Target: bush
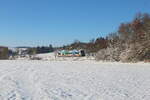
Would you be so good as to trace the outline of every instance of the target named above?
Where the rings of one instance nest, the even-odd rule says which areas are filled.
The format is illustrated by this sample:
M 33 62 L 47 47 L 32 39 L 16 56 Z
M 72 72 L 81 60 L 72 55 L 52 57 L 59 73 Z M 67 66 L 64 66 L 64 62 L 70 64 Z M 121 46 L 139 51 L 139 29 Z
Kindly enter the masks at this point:
M 120 57 L 119 57 L 121 52 L 119 51 L 121 51 L 120 48 L 116 48 L 108 47 L 110 48 L 103 49 L 99 51 L 96 55 L 96 60 L 101 60 L 114 62 L 115 61 L 120 61 Z
M 120 56 L 121 60 L 121 61 L 126 62 L 131 62 L 129 61 L 133 62 L 142 61 L 149 60 L 150 58 L 150 41 L 145 41 L 145 42 L 133 44 L 129 46 L 131 47 L 125 50 L 124 49 L 124 53 L 123 51 Z

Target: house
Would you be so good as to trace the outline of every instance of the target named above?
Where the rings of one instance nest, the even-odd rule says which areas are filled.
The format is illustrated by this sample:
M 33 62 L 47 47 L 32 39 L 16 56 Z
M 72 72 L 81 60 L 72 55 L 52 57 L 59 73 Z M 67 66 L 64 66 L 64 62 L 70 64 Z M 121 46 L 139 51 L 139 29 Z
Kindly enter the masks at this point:
M 26 47 L 17 47 L 17 51 L 19 56 L 23 57 L 28 54 L 28 49 L 30 48 Z
M 0 57 L 1 61 L 3 59 L 8 59 L 8 53 L 9 55 L 8 47 L 6 47 L 0 46 Z
M 69 50 L 71 51 L 66 50 L 62 50 L 58 52 L 58 56 L 61 57 L 81 57 L 85 56 L 85 54 L 84 50 Z

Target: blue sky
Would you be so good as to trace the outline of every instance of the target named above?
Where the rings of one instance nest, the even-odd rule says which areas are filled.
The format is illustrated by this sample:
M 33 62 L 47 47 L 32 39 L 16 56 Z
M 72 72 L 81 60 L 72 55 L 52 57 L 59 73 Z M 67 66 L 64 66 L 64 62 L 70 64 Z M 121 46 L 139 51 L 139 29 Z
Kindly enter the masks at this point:
M 106 36 L 108 33 L 116 31 L 121 22 L 126 22 L 132 20 L 136 13 L 141 12 L 145 12 L 150 13 L 150 0 L 0 0 L 0 45 L 11 46 L 11 47 L 16 46 L 37 46 L 53 44 L 55 46 L 59 46 L 64 44 L 68 44 L 72 42 L 77 39 L 78 40 L 85 42 L 89 41 L 90 39 L 102 36 Z

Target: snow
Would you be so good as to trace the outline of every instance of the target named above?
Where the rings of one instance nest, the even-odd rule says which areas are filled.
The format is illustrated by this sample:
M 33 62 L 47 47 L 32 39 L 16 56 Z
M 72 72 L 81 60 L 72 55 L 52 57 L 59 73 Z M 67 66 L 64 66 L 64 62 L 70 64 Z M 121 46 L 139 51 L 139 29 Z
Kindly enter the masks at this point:
M 55 61 L 84 61 L 95 60 L 95 58 L 90 56 L 88 57 L 84 56 L 86 57 L 55 57 L 56 54 L 53 52 L 52 53 L 38 54 L 34 56 L 37 57 L 38 57 L 42 59 L 42 60 Z
M 1 60 L 0 63 L 0 100 L 149 100 L 150 96 L 150 64 L 146 63 L 137 63 L 133 64 L 121 63 L 108 63 L 104 62 L 86 61 L 35 61 L 19 60 L 5 61 Z

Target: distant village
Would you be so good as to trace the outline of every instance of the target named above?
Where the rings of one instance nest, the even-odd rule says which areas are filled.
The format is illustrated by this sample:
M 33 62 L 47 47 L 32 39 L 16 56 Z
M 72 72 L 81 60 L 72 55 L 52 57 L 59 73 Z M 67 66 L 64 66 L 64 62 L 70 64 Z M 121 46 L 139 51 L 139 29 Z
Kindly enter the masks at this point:
M 39 60 L 42 58 L 36 57 L 34 56 L 37 54 L 42 54 L 49 53 L 53 53 L 55 57 L 82 57 L 86 56 L 85 51 L 86 50 L 80 49 L 67 50 L 60 48 L 53 48 L 51 44 L 50 46 L 46 47 L 47 46 L 43 47 L 45 46 L 39 47 L 19 47 L 11 48 L 3 46 L 0 46 L 0 59 L 3 60 L 7 60 L 7 59 L 11 60 L 20 59 L 27 58 L 31 60 Z

